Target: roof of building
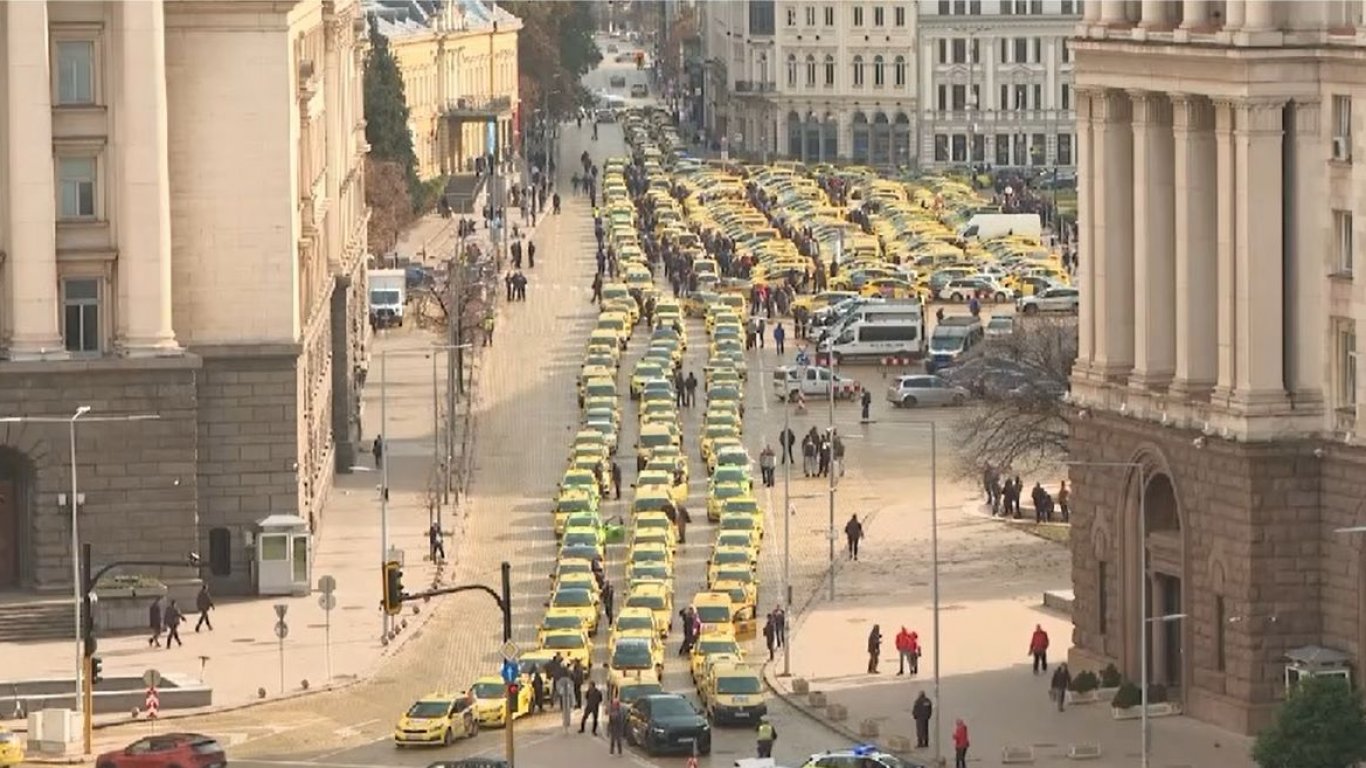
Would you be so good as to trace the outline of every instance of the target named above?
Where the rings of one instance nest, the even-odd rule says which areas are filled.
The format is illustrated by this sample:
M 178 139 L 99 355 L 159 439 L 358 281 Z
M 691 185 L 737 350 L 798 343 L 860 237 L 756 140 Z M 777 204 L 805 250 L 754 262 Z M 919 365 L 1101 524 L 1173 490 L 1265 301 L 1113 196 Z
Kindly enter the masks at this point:
M 492 2 L 484 0 L 363 0 L 362 5 L 367 16 L 376 20 L 379 32 L 386 37 L 398 37 L 435 31 L 488 31 L 495 21 L 500 27 L 512 28 L 520 25 L 520 19 Z

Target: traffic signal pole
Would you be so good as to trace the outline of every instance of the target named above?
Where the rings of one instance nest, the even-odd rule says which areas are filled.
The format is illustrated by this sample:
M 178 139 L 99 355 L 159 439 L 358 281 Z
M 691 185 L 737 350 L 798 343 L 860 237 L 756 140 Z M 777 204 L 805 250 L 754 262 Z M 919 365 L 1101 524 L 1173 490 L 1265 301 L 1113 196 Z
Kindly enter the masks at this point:
M 515 682 L 508 685 L 508 700 L 506 709 L 507 715 L 505 742 L 506 760 L 510 768 L 515 768 L 514 724 L 516 708 L 520 700 L 519 683 Z M 500 605 L 503 610 L 503 640 L 505 644 L 512 640 L 510 564 L 504 561 L 501 565 L 501 596 Z

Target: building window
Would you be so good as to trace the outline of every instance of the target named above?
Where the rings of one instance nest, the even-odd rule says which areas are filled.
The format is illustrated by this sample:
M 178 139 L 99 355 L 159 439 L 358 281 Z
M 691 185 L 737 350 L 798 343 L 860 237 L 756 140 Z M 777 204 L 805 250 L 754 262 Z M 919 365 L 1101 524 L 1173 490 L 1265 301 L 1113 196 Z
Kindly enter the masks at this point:
M 981 61 L 981 47 L 980 40 L 974 38 L 970 38 L 970 58 L 972 64 L 979 64 Z
M 787 26 L 792 27 L 796 25 L 796 11 L 793 7 L 786 10 L 786 20 Z
M 95 102 L 94 84 L 95 76 L 95 43 L 89 40 L 72 40 L 70 41 L 58 41 L 55 45 L 57 86 L 56 91 L 56 105 L 89 105 Z
M 1008 134 L 996 134 L 994 143 L 995 149 L 995 164 L 998 166 L 1008 166 L 1011 164 L 1010 159 L 1010 138 Z
M 1071 134 L 1065 133 L 1057 134 L 1056 164 L 1067 166 L 1073 164 L 1072 151 L 1072 138 Z
M 966 0 L 954 0 L 953 7 L 953 15 L 966 15 Z
M 1042 47 L 1041 38 L 1031 38 L 1031 57 L 1030 61 L 1033 63 L 1041 63 L 1042 59 Z
M 1221 595 L 1215 597 L 1215 645 L 1216 657 L 1215 661 L 1216 671 L 1223 672 L 1226 668 L 1226 626 L 1228 619 L 1226 612 L 1225 598 Z
M 905 87 L 907 80 L 906 60 L 904 56 L 899 55 L 894 58 L 894 84 L 898 87 Z
M 981 0 L 969 0 L 969 15 L 982 15 L 982 5 Z
M 999 88 L 999 93 L 998 108 L 1001 110 L 1005 110 L 1009 108 L 1009 86 L 1005 85 L 1001 85 Z
M 1031 0 L 1029 9 L 1031 14 L 1036 15 L 1042 15 L 1044 12 L 1042 0 Z
M 57 164 L 59 204 L 58 217 L 63 220 L 94 219 L 97 214 L 96 200 L 97 166 L 96 158 L 92 156 L 78 156 L 74 157 L 58 157 Z
M 1031 135 L 1030 147 L 1031 164 L 1035 166 L 1045 165 L 1046 159 L 1046 136 L 1042 133 L 1036 133 Z
M 1332 99 L 1332 115 L 1333 127 L 1332 156 L 1333 160 L 1347 161 L 1351 159 L 1352 151 L 1352 104 L 1351 97 L 1346 95 L 1334 95 Z
M 938 63 L 943 64 L 948 63 L 948 40 L 944 38 L 940 38 L 937 42 L 938 56 Z
M 1029 38 L 1015 38 L 1013 41 L 1013 55 L 1011 59 L 1011 63 L 1027 63 L 1029 56 Z
M 1011 15 L 1013 11 L 1013 0 L 1001 0 L 999 10 L 999 15 Z
M 1060 14 L 1065 15 L 1074 15 L 1076 12 L 1073 0 L 1061 0 Z
M 862 87 L 864 84 L 864 63 L 862 55 L 854 55 L 852 62 L 853 87 Z
M 1028 86 L 1024 85 L 1016 85 L 1014 91 L 1014 98 L 1012 108 L 1016 110 L 1024 110 L 1028 108 Z
M 951 158 L 954 163 L 962 163 L 967 161 L 967 147 L 966 136 L 963 134 L 954 134 L 951 138 Z
M 883 57 L 880 55 L 875 55 L 873 59 L 873 72 L 874 86 L 880 88 L 885 85 L 885 66 Z
M 884 8 L 881 6 L 875 6 L 873 10 L 873 26 L 878 27 L 884 26 L 885 22 Z
M 814 55 L 808 54 L 805 61 L 806 75 L 806 86 L 815 88 L 817 77 L 817 65 Z
M 897 27 L 904 27 L 906 24 L 906 17 L 905 8 L 901 6 L 897 6 L 894 10 L 894 25 Z
M 955 111 L 964 111 L 967 107 L 966 86 L 961 84 L 955 84 L 951 86 L 951 108 Z
M 1353 249 L 1354 245 L 1353 226 L 1353 214 L 1349 211 L 1336 209 L 1333 213 L 1334 235 L 1334 274 L 1349 276 L 1353 274 Z
M 824 60 L 824 78 L 826 87 L 834 87 L 836 75 L 836 63 L 833 55 L 827 54 Z
M 863 26 L 864 20 L 864 10 L 862 6 L 854 6 L 852 10 L 852 26 L 859 27 Z
M 1071 62 L 1072 55 L 1070 45 L 1070 40 L 1063 40 L 1061 50 L 1061 61 L 1065 64 Z
M 816 10 L 812 5 L 805 8 L 804 18 L 805 16 L 805 25 L 809 27 L 814 27 L 816 24 Z
M 98 353 L 100 349 L 99 324 L 100 304 L 100 281 L 96 278 L 68 278 L 62 282 L 63 316 L 63 335 L 66 349 L 71 352 L 80 353 Z
M 1042 84 L 1035 84 L 1033 87 L 1033 109 L 1043 109 L 1044 107 L 1042 96 Z
M 797 83 L 797 60 L 795 54 L 789 54 L 786 61 L 787 67 L 787 85 L 790 87 L 795 87 Z
M 939 112 L 947 111 L 947 96 L 948 90 L 946 85 L 941 84 L 937 86 L 937 108 Z
M 1099 634 L 1106 635 L 1108 628 L 1108 583 L 1107 563 L 1100 560 L 1097 564 L 1097 625 Z
M 1063 110 L 1071 110 L 1071 88 L 1070 84 L 1064 83 L 1061 84 L 1060 97 L 1060 105 Z
M 228 528 L 218 527 L 209 530 L 209 560 L 210 572 L 216 576 L 231 576 L 231 534 Z
M 934 154 L 936 162 L 949 162 L 949 136 L 942 134 L 936 134 L 934 138 Z
M 967 40 L 960 38 L 952 40 L 952 63 L 959 64 L 967 62 Z
M 1009 54 L 1009 40 L 1002 38 L 999 42 L 999 54 L 998 58 L 1001 63 L 1010 63 Z
M 1343 318 L 1336 322 L 1335 357 L 1337 391 L 1335 400 L 1337 409 L 1355 411 L 1357 403 L 1357 351 L 1355 327 L 1355 320 Z
M 826 6 L 824 9 L 824 27 L 833 27 L 835 24 L 835 10 L 833 6 Z
M 937 13 L 941 16 L 948 16 L 950 13 L 950 6 L 951 4 L 949 0 L 940 0 L 937 4 Z

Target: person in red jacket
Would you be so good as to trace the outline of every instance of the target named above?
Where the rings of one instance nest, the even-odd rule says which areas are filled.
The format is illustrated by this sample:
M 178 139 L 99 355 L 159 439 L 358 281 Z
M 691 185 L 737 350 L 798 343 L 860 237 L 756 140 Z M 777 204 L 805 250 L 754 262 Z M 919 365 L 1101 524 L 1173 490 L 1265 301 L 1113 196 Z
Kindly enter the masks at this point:
M 895 638 L 895 644 L 899 657 L 899 668 L 898 675 L 904 675 L 908 661 L 911 657 L 911 634 L 903 625 Z
M 953 734 L 953 739 L 955 751 L 955 768 L 967 768 L 966 755 L 970 744 L 967 726 L 962 719 L 956 719 Z
M 1047 657 L 1047 651 L 1049 644 L 1049 637 L 1040 625 L 1036 625 L 1029 642 L 1029 653 L 1032 657 L 1033 663 L 1033 674 L 1037 675 L 1048 670 Z

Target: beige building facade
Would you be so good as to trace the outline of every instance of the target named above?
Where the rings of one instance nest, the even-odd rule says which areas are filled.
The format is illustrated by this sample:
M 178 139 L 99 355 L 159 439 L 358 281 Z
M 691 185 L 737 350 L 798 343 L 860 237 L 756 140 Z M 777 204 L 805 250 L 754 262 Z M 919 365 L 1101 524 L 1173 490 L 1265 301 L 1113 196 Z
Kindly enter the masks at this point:
M 354 391 L 367 344 L 364 257 L 367 215 L 364 199 L 362 78 L 365 25 L 354 0 L 243 0 L 234 3 L 146 0 L 0 3 L 0 156 L 0 415 L 64 415 L 90 405 L 90 415 L 155 414 L 154 422 L 92 423 L 79 428 L 75 461 L 80 487 L 81 539 L 93 543 L 98 562 L 202 553 L 205 578 L 225 593 L 251 590 L 252 527 L 268 514 L 296 515 L 315 525 L 336 465 L 350 466 L 357 417 Z M 63 425 L 20 423 L 0 427 L 0 587 L 44 590 L 69 584 L 71 454 Z
M 476 171 L 476 159 L 487 155 L 488 122 L 495 121 L 500 152 L 507 153 L 517 146 L 517 118 L 520 108 L 518 53 L 521 20 L 494 4 L 476 0 L 423 0 L 396 2 L 385 0 L 364 0 L 365 11 L 386 39 L 402 73 L 410 116 L 409 124 L 421 179 Z
M 1366 319 L 1366 284 L 1354 278 L 1366 153 L 1355 108 L 1366 103 L 1364 3 L 1255 0 L 1160 2 L 1088 2 L 1074 42 L 1079 165 L 1080 355 L 1073 373 L 1072 459 L 1073 465 L 1074 659 L 1084 669 L 1115 660 L 1131 679 L 1139 678 L 1141 633 L 1149 632 L 1152 681 L 1166 684 L 1191 715 L 1245 732 L 1263 727 L 1285 693 L 1287 657 L 1337 655 L 1360 671 L 1366 651 L 1366 538 L 1340 529 L 1366 524 L 1366 450 L 1360 437 L 1363 393 L 1357 374 L 1357 326 Z

